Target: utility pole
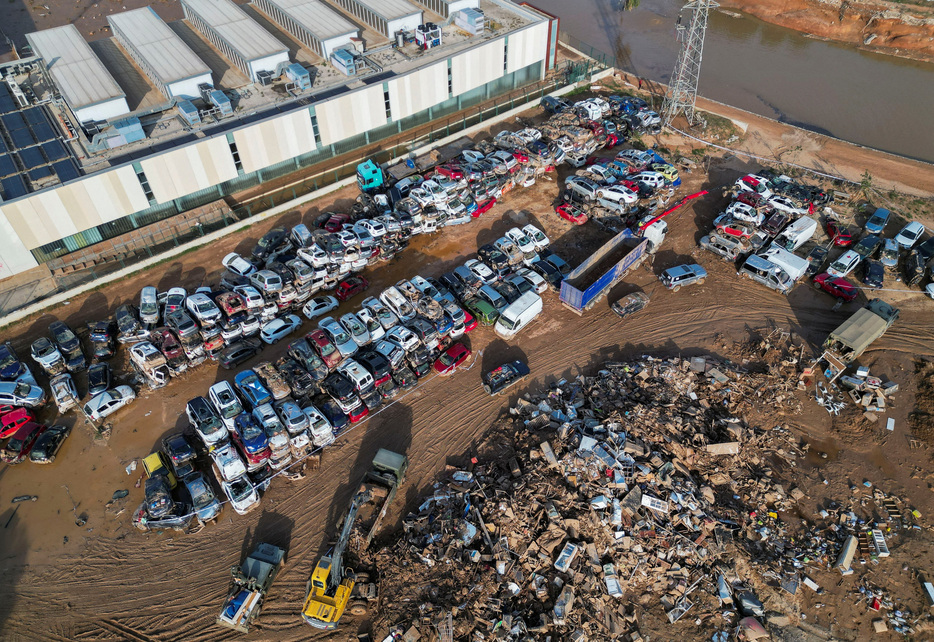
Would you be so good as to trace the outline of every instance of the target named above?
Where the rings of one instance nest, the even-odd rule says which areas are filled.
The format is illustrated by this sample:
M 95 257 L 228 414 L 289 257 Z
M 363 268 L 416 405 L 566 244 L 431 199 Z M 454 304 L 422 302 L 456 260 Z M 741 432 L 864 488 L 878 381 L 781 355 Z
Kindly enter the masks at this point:
M 669 125 L 679 113 L 683 113 L 691 125 L 695 123 L 695 104 L 705 36 L 708 20 L 709 10 L 720 5 L 713 0 L 691 0 L 682 9 L 692 10 L 690 24 L 686 29 L 681 23 L 681 16 L 679 15 L 677 31 L 681 45 L 676 65 L 664 101 L 662 111 L 663 125 Z

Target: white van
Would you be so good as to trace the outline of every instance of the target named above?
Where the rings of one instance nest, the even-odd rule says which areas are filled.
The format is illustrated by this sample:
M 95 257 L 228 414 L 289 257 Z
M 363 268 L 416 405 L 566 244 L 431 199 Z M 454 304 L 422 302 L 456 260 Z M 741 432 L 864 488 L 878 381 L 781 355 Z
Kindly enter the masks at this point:
M 338 366 L 337 370 L 347 378 L 351 382 L 358 393 L 365 394 L 372 390 L 375 382 L 372 375 L 366 370 L 356 361 L 351 358 L 347 358 Z
M 504 309 L 494 327 L 496 334 L 505 339 L 512 338 L 535 318 L 542 310 L 542 298 L 532 290 L 524 294 Z
M 805 275 L 809 266 L 808 261 L 784 249 L 773 243 L 770 247 L 760 253 L 760 255 L 779 267 L 794 281 L 797 281 Z
M 811 238 L 814 234 L 817 228 L 817 222 L 814 218 L 807 216 L 803 216 L 789 225 L 777 238 L 775 243 L 786 250 L 793 251 L 797 249 Z

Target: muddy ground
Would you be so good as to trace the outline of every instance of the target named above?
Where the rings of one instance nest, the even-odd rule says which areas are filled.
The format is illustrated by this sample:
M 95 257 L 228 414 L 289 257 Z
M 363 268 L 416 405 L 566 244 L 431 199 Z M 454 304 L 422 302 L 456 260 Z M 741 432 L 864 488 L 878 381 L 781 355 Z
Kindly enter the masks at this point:
M 613 289 L 610 299 L 640 289 L 652 296 L 646 312 L 621 322 L 603 302 L 581 317 L 562 306 L 553 292 L 545 295 L 545 314 L 511 342 L 500 341 L 489 329 L 479 328 L 466 339 L 474 353 L 471 368 L 447 378 L 433 378 L 345 435 L 324 453 L 320 469 L 298 482 L 276 480 L 257 510 L 243 518 L 226 509 L 219 522 L 194 535 L 142 534 L 130 525 L 131 514 L 142 498 L 139 469 L 127 476 L 124 467 L 158 447 L 162 436 L 187 428 L 183 404 L 219 380 L 234 376 L 209 362 L 112 416 L 113 432 L 107 444 L 93 441 L 89 429 L 79 421 L 55 464 L 45 467 L 27 464 L 0 468 L 0 625 L 1 637 L 44 640 L 201 640 L 230 638 L 212 624 L 228 587 L 228 569 L 262 540 L 288 548 L 288 562 L 273 590 L 253 639 L 296 640 L 316 637 L 299 619 L 307 578 L 331 537 L 360 476 L 380 446 L 407 453 L 412 465 L 389 524 L 397 524 L 447 463 L 462 464 L 472 454 L 488 426 L 507 408 L 511 399 L 489 398 L 481 389 L 479 373 L 510 359 L 525 358 L 533 371 L 532 389 L 592 369 L 607 360 L 644 354 L 725 355 L 751 332 L 775 325 L 798 334 L 815 347 L 867 297 L 835 309 L 833 298 L 801 284 L 788 298 L 737 277 L 733 268 L 695 245 L 725 202 L 716 190 L 669 218 L 670 235 L 652 265 L 644 264 Z M 803 415 L 768 418 L 788 425 L 827 457 L 808 458 L 808 506 L 847 496 L 850 482 L 869 481 L 908 500 L 926 518 L 934 512 L 928 447 L 911 448 L 908 417 L 915 406 L 917 362 L 934 359 L 929 298 L 893 283 L 883 297 L 901 307 L 901 319 L 861 360 L 877 374 L 902 386 L 890 414 L 897 422 L 893 434 L 864 422 L 834 421 L 812 401 L 805 400 Z M 547 230 L 555 250 L 573 265 L 610 236 L 594 225 L 571 226 L 552 212 L 558 184 L 549 181 L 514 191 L 478 221 L 415 240 L 401 258 L 368 270 L 369 294 L 414 273 L 436 276 L 474 255 L 477 247 L 516 225 L 532 222 Z M 58 317 L 77 327 L 135 299 L 143 285 L 194 287 L 219 280 L 221 256 L 232 250 L 245 251 L 271 226 L 311 222 L 321 210 L 348 208 L 355 191 L 351 187 L 309 207 L 260 224 L 140 274 L 88 294 L 4 334 L 21 352 Z M 807 609 L 809 622 L 848 639 L 865 639 L 866 612 L 830 572 L 819 579 L 829 592 L 818 599 L 836 608 Z M 921 594 L 902 567 L 929 569 L 934 558 L 927 528 L 888 562 L 889 580 L 903 584 L 921 611 Z M 756 166 L 731 155 L 685 176 L 682 194 L 723 185 Z M 662 269 L 685 262 L 699 262 L 711 273 L 705 284 L 673 293 L 661 289 L 656 276 Z M 837 157 L 824 147 L 814 154 L 838 166 L 852 167 L 856 147 Z M 330 639 L 351 639 L 361 623 L 350 621 Z M 890 178 L 908 184 L 917 165 L 908 163 Z M 286 349 L 280 343 L 245 365 L 277 357 Z M 106 503 L 119 489 L 129 489 L 129 497 L 108 507 Z M 37 494 L 39 501 L 10 505 L 12 497 Z M 692 640 L 689 621 L 677 626 L 677 636 Z M 360 296 L 340 309 L 341 314 L 359 305 Z M 84 527 L 75 526 L 76 515 L 88 518 Z M 669 629 L 655 639 L 674 639 Z M 72 414 L 58 422 L 77 423 Z

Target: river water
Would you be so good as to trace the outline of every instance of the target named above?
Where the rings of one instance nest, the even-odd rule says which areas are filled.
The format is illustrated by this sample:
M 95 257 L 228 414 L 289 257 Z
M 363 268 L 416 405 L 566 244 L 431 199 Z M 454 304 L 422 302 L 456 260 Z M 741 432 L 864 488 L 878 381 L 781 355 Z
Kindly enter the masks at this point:
M 772 25 L 746 15 L 738 19 L 713 9 L 710 14 L 699 87 L 702 96 L 798 126 L 877 149 L 934 163 L 934 65 L 860 51 L 852 46 L 813 39 L 795 31 Z M 638 8 L 630 12 L 616 11 L 617 0 L 532 0 L 535 5 L 561 18 L 561 30 L 600 50 L 615 55 L 621 67 L 647 79 L 668 82 L 678 51 L 675 26 L 682 3 L 675 0 L 643 0 Z M 689 23 L 690 11 L 684 11 L 683 24 Z

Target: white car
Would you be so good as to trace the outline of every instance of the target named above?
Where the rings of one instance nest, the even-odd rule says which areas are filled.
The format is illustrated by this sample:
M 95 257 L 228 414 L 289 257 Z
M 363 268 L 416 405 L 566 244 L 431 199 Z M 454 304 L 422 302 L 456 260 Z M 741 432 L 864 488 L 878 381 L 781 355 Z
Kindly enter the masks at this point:
M 126 385 L 122 385 L 106 391 L 94 397 L 84 405 L 84 411 L 92 420 L 97 421 L 101 420 L 132 402 L 136 397 L 135 393 L 131 387 Z
M 514 133 L 514 135 L 528 143 L 542 139 L 542 133 L 538 129 L 527 127 Z
M 516 273 L 520 276 L 528 281 L 532 284 L 534 290 L 539 294 L 544 293 L 548 288 L 548 284 L 542 276 L 536 272 L 527 268 L 520 268 Z
M 244 300 L 247 309 L 253 311 L 262 310 L 265 306 L 265 300 L 259 290 L 252 286 L 246 285 L 240 285 L 233 288 L 234 292 L 240 295 Z
M 262 341 L 268 345 L 274 344 L 299 328 L 302 324 L 302 320 L 296 314 L 290 314 L 284 317 L 275 319 L 263 325 L 260 332 L 260 337 Z
M 318 448 L 324 447 L 334 442 L 334 436 L 332 426 L 324 415 L 314 406 L 308 406 L 302 409 L 308 419 L 309 429 L 314 446 Z
M 385 333 L 385 329 L 375 315 L 371 311 L 364 307 L 355 312 L 357 317 L 365 326 L 370 337 L 370 342 L 375 342 L 382 338 Z
M 734 220 L 739 220 L 751 223 L 759 227 L 765 220 L 765 214 L 759 211 L 755 208 L 745 203 L 739 201 L 735 201 L 729 205 L 725 211 L 726 215 Z
M 240 515 L 245 515 L 260 503 L 260 499 L 255 487 L 245 474 L 233 480 L 221 482 L 221 485 L 233 509 Z
M 326 267 L 329 261 L 327 253 L 322 248 L 316 244 L 313 244 L 308 247 L 298 249 L 297 254 L 299 258 L 315 268 L 318 269 Z
M 416 314 L 415 309 L 402 293 L 395 286 L 390 286 L 383 291 L 379 296 L 379 300 L 387 307 L 403 322 L 413 319 Z
M 649 170 L 645 170 L 630 177 L 630 180 L 641 183 L 655 190 L 663 188 L 666 184 L 666 179 L 664 175 L 658 172 Z
M 493 152 L 486 159 L 495 164 L 499 163 L 503 164 L 510 173 L 514 172 L 518 164 L 515 158 L 510 152 L 502 151 Z
M 384 339 L 378 342 L 375 347 L 375 351 L 387 359 L 393 369 L 397 368 L 404 361 L 407 352 L 400 346 L 393 342 Z
M 772 196 L 772 192 L 768 186 L 768 182 L 765 178 L 753 174 L 749 174 L 738 179 L 735 184 L 739 189 L 759 194 L 763 199 L 767 199 Z
M 367 345 L 370 341 L 370 337 L 366 325 L 354 313 L 346 313 L 340 317 L 339 322 L 350 335 L 354 342 L 360 347 Z
M 303 313 L 310 321 L 335 309 L 339 306 L 339 301 L 333 296 L 328 295 L 311 298 L 305 305 L 302 310 Z
M 441 300 L 441 296 L 437 289 L 423 277 L 416 275 L 410 279 L 410 283 L 423 295 L 437 301 Z
M 229 382 L 223 381 L 216 383 L 209 388 L 208 396 L 222 421 L 229 430 L 235 429 L 235 418 L 244 412 L 243 407 L 233 388 Z
M 50 387 L 59 412 L 63 414 L 68 411 L 77 406 L 79 398 L 72 374 L 64 373 L 51 378 Z
M 65 365 L 64 358 L 55 344 L 45 337 L 41 337 L 31 344 L 30 352 L 33 359 L 49 374 L 54 374 L 65 369 Z
M 222 260 L 222 265 L 233 274 L 244 277 L 248 277 L 257 271 L 257 268 L 249 261 L 245 259 L 235 252 L 233 252 L 226 255 Z
M 370 296 L 362 301 L 362 306 L 376 317 L 385 331 L 399 323 L 399 319 L 389 308 L 384 305 L 375 297 Z
M 377 220 L 365 219 L 357 222 L 356 226 L 366 230 L 374 239 L 378 239 L 384 236 L 387 232 L 385 226 Z
M 612 185 L 600 189 L 597 193 L 597 198 L 619 203 L 623 203 L 628 205 L 637 203 L 639 199 L 638 194 L 629 188 L 622 185 Z
M 504 234 L 508 238 L 525 254 L 533 254 L 537 251 L 537 247 L 534 242 L 524 231 L 517 227 L 513 227 Z
M 522 229 L 523 232 L 528 235 L 538 249 L 542 249 L 550 245 L 550 240 L 544 233 L 544 232 L 532 224 L 527 224 Z
M 233 445 L 228 443 L 216 448 L 209 453 L 211 457 L 215 474 L 219 482 L 224 482 L 233 480 L 245 475 L 247 471 L 245 463 Z
M 899 246 L 906 249 L 910 249 L 918 242 L 925 231 L 925 227 L 920 223 L 916 221 L 911 221 L 894 237 Z
M 496 281 L 496 277 L 492 270 L 484 263 L 476 259 L 472 259 L 467 261 L 464 265 L 471 273 L 483 282 L 483 284 L 489 284 Z
M 862 257 L 854 250 L 848 250 L 829 265 L 827 271 L 831 276 L 838 277 L 844 277 L 854 270 L 858 264 L 862 261 Z
M 390 329 L 385 336 L 385 340 L 399 347 L 408 352 L 418 347 L 421 343 L 417 335 L 407 328 L 400 325 Z
M 358 346 L 350 335 L 339 322 L 332 317 L 329 316 L 319 320 L 318 327 L 325 332 L 334 344 L 342 358 L 350 357 L 357 352 Z
M 177 287 L 173 287 L 165 294 L 163 316 L 173 311 L 182 309 L 187 298 L 187 291 L 183 288 Z
M 190 296 L 186 299 L 186 307 L 195 319 L 203 326 L 211 326 L 217 323 L 221 318 L 221 312 L 217 305 L 205 293 L 197 293 Z
M 350 230 L 344 229 L 335 234 L 335 238 L 339 241 L 344 248 L 355 247 L 359 245 L 359 237 Z
M 284 285 L 281 276 L 272 270 L 260 270 L 249 277 L 251 285 L 252 285 L 261 292 L 268 294 L 273 294 L 278 292 L 283 289 Z
M 461 156 L 469 163 L 474 163 L 484 159 L 485 155 L 475 150 L 465 150 L 461 152 Z
M 808 208 L 798 206 L 790 199 L 784 196 L 774 194 L 767 199 L 767 203 L 774 209 L 788 214 L 794 216 L 803 216 L 808 214 Z

